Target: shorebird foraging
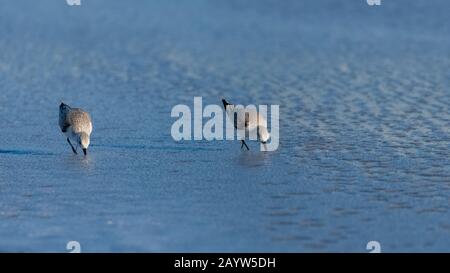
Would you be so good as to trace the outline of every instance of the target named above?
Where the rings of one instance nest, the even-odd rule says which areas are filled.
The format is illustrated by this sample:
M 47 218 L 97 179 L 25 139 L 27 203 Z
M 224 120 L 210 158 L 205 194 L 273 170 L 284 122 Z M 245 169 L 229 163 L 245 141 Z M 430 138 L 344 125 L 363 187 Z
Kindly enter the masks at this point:
M 87 155 L 87 150 L 89 146 L 90 142 L 90 137 L 92 130 L 92 124 L 90 116 L 87 112 L 79 108 L 72 108 L 68 105 L 62 102 L 59 107 L 59 125 L 62 131 L 65 135 L 67 137 L 67 141 L 70 145 L 74 153 L 77 154 L 76 148 L 79 146 L 82 148 L 84 155 Z M 75 141 L 76 147 L 73 146 L 70 140 Z
M 224 99 L 222 99 L 222 102 L 226 111 L 227 115 L 233 122 L 235 129 L 241 130 L 245 130 L 245 134 L 251 133 L 256 131 L 257 136 L 257 140 L 261 142 L 264 146 L 265 150 L 267 150 L 266 143 L 269 139 L 270 135 L 267 129 L 267 122 L 263 116 L 258 112 L 252 113 L 247 111 L 247 109 L 243 107 L 236 107 L 236 105 L 230 104 Z M 245 146 L 249 151 L 250 149 L 246 143 L 242 138 L 241 143 L 241 149 Z

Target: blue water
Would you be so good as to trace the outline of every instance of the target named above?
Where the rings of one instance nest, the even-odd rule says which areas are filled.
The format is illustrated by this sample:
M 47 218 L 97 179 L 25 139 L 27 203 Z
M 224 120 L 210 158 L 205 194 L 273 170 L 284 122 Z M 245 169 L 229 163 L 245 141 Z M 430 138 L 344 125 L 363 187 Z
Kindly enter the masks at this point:
M 383 0 L 380 7 L 369 7 L 364 0 L 206 1 L 82 0 L 81 7 L 68 7 L 64 0 L 0 0 L 0 251 L 66 252 L 67 241 L 79 241 L 83 252 L 212 251 L 243 252 L 366 252 L 367 241 L 379 241 L 383 252 L 450 251 L 450 77 L 450 2 L 445 0 L 425 1 Z M 239 142 L 221 141 L 174 141 L 170 136 L 172 106 L 179 104 L 193 105 L 193 96 L 203 96 L 203 104 L 220 104 L 220 97 L 244 104 L 280 104 L 280 148 L 274 153 L 260 153 L 256 143 L 250 143 L 251 152 L 241 151 Z M 95 123 L 89 157 L 74 156 L 58 128 L 58 106 L 61 101 L 90 111 Z

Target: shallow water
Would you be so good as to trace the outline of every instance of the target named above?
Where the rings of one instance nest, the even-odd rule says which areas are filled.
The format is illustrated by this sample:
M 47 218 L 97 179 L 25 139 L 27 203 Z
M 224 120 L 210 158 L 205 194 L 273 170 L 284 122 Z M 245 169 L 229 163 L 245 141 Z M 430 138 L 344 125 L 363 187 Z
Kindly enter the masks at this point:
M 380 241 L 383 251 L 450 251 L 450 245 L 450 133 L 450 98 L 448 73 L 450 66 L 450 3 L 446 1 L 382 1 L 381 7 L 370 7 L 363 1 L 203 1 L 83 1 L 81 7 L 69 7 L 62 1 L 0 0 L 0 222 L 0 251 L 49 251 L 66 252 L 66 243 L 71 240 L 79 241 L 83 252 L 202 251 L 248 251 L 265 252 L 342 251 L 367 252 L 366 243 L 372 240 Z M 219 141 L 172 141 L 170 128 L 175 119 L 169 116 L 175 104 L 193 105 L 193 96 L 202 96 L 204 104 L 220 104 L 220 97 L 244 104 L 280 104 L 280 149 L 271 153 L 260 153 L 256 143 L 250 143 L 251 152 L 241 151 L 239 142 Z M 73 156 L 58 127 L 58 105 L 61 100 L 90 111 L 95 122 L 89 157 Z

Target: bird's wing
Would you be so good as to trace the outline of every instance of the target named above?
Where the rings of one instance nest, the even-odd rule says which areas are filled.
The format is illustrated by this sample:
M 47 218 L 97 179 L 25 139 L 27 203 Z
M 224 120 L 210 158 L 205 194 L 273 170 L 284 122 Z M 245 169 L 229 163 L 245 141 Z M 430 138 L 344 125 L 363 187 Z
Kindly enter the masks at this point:
M 88 113 L 80 109 L 73 109 L 73 111 L 70 111 L 68 116 L 69 122 L 70 123 L 72 127 L 74 132 L 78 133 L 79 132 L 84 132 L 90 135 L 92 131 L 92 124 L 91 119 Z
M 249 123 L 249 113 L 242 111 L 235 111 L 237 112 L 233 112 L 234 119 L 233 117 L 234 127 L 237 129 L 245 129 L 248 127 Z
M 245 121 L 242 117 L 243 112 L 242 109 L 236 109 L 234 105 L 228 104 L 225 109 L 227 114 L 227 115 L 233 123 L 235 129 L 245 129 Z
M 238 128 L 251 130 L 257 127 L 257 117 L 258 113 L 254 111 L 249 111 L 241 110 L 239 113 L 241 116 L 240 120 L 238 122 Z M 243 115 L 244 118 L 242 118 Z

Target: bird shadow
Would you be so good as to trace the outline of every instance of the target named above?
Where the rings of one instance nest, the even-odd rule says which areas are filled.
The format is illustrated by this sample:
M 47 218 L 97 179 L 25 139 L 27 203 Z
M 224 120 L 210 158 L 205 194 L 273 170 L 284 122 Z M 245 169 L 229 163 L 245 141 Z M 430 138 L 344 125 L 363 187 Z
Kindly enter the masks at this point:
M 53 153 L 51 153 L 43 151 L 28 150 L 12 149 L 8 150 L 2 149 L 0 149 L 0 154 L 11 155 L 28 155 L 37 156 L 41 156 L 56 155 Z

